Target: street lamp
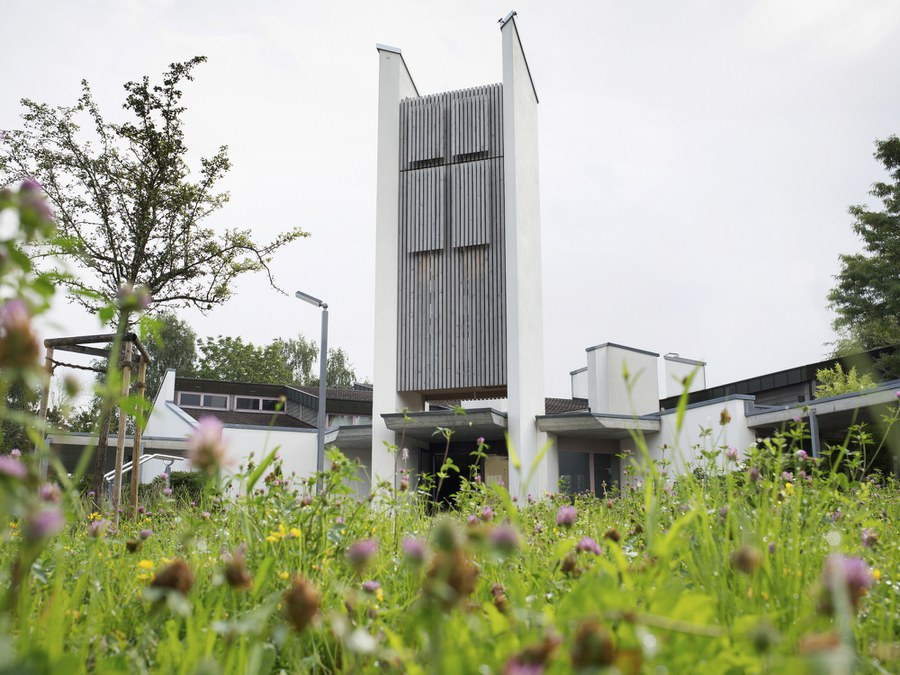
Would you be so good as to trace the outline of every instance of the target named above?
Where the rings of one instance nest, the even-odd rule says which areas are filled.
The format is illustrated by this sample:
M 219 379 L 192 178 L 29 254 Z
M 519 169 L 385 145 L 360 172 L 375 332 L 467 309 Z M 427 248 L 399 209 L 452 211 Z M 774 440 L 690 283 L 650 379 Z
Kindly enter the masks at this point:
M 320 299 L 297 290 L 294 297 L 322 309 L 320 355 L 319 399 L 317 421 L 318 432 L 317 437 L 317 472 L 321 474 L 324 470 L 324 455 L 326 416 L 326 391 L 327 369 L 327 342 L 328 320 L 328 305 Z

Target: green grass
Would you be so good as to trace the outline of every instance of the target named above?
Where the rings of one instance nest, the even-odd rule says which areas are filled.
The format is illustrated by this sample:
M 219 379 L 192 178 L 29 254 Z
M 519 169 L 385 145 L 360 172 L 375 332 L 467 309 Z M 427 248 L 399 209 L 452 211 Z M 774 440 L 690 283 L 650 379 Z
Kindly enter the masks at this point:
M 146 514 L 122 518 L 100 538 L 89 535 L 91 517 L 79 497 L 68 495 L 66 528 L 49 539 L 29 543 L 24 522 L 11 517 L 0 542 L 0 579 L 8 597 L 0 621 L 0 672 L 57 672 L 259 673 L 268 672 L 572 672 L 578 666 L 615 666 L 622 672 L 833 672 L 897 672 L 900 632 L 898 613 L 900 499 L 896 480 L 883 478 L 858 482 L 794 457 L 791 434 L 758 446 L 743 464 L 725 472 L 698 471 L 671 481 L 654 467 L 633 468 L 638 487 L 607 501 L 581 495 L 573 500 L 579 516 L 570 530 L 556 525 L 556 510 L 571 498 L 556 495 L 517 505 L 504 490 L 466 481 L 454 510 L 437 518 L 427 515 L 427 495 L 379 489 L 372 501 L 355 501 L 345 483 L 355 469 L 343 458 L 325 475 L 324 491 L 304 505 L 306 483 L 294 490 L 278 487 L 236 498 L 205 497 L 196 507 L 156 493 L 148 498 Z M 822 577 L 826 558 L 834 553 L 863 558 L 877 579 L 856 607 L 844 585 L 829 586 Z M 312 623 L 297 631 L 287 613 L 285 593 L 298 576 L 318 591 L 318 611 Z M 195 579 L 187 594 L 151 588 L 151 581 L 174 559 L 186 561 Z M 232 588 L 224 570 L 236 554 L 253 581 L 247 590 Z M 377 553 L 363 564 L 348 559 L 347 548 L 365 538 L 378 541 Z M 427 560 L 418 565 L 404 554 L 403 540 L 410 537 L 428 540 Z M 494 540 L 504 527 L 518 532 L 518 547 L 500 546 Z M 13 568 L 34 559 L 16 592 L 11 591 Z M 600 554 L 576 550 L 583 536 L 599 542 Z M 487 505 L 494 511 L 490 522 L 466 523 Z M 127 548 L 147 527 L 155 532 L 132 553 Z M 863 529 L 876 533 L 877 544 L 864 546 Z M 747 476 L 749 464 L 762 469 L 755 483 Z M 366 581 L 378 581 L 378 589 L 363 590 Z M 473 589 L 465 582 L 477 570 Z M 533 670 L 515 670 L 529 661 Z M 795 479 L 803 469 L 811 478 Z M 781 477 L 790 469 L 794 482 Z

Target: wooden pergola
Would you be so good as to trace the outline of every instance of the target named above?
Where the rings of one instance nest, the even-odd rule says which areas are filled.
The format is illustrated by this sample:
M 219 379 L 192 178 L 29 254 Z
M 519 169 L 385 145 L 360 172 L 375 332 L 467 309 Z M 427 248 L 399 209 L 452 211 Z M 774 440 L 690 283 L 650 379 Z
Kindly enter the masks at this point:
M 39 413 L 42 424 L 46 424 L 49 400 L 50 382 L 57 367 L 63 367 L 105 373 L 107 368 L 63 362 L 55 358 L 56 352 L 67 352 L 87 355 L 109 360 L 111 353 L 111 348 L 94 346 L 100 344 L 109 344 L 115 342 L 116 334 L 101 334 L 45 339 L 45 365 L 48 375 L 48 381 L 42 392 Z M 135 332 L 123 335 L 123 349 L 120 360 L 122 372 L 122 397 L 128 395 L 131 384 L 132 369 L 137 365 L 137 389 L 142 405 L 145 397 L 146 368 L 151 358 Z M 114 512 L 119 507 L 121 500 L 126 424 L 126 417 L 120 405 L 112 501 Z M 137 510 L 139 474 L 138 470 L 141 448 L 141 425 L 136 423 L 132 451 L 131 486 L 131 500 L 132 514 Z M 108 445 L 108 438 L 98 438 L 98 447 Z M 104 435 L 104 429 L 99 429 L 99 436 Z

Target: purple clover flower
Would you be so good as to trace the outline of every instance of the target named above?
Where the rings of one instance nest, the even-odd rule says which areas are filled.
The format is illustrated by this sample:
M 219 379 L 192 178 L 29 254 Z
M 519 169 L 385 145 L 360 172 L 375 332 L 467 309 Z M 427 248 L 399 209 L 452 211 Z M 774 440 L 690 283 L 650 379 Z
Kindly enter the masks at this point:
M 27 469 L 23 463 L 17 459 L 9 455 L 0 455 L 0 474 L 8 477 L 21 480 L 27 478 Z
M 504 524 L 493 529 L 490 534 L 490 538 L 493 545 L 497 548 L 503 551 L 510 552 L 516 550 L 519 546 L 519 536 L 517 531 L 512 525 Z
M 863 545 L 867 548 L 872 548 L 877 544 L 878 540 L 878 535 L 873 529 L 869 528 L 863 528 L 861 532 L 861 540 Z
M 869 567 L 863 559 L 854 557 L 849 557 L 838 554 L 832 554 L 826 559 L 823 571 L 823 583 L 831 596 L 839 586 L 845 586 L 854 610 L 858 609 L 860 601 L 874 582 L 874 577 Z M 833 610 L 834 605 L 829 596 L 826 607 Z
M 109 525 L 108 521 L 104 519 L 96 520 L 90 522 L 87 528 L 87 535 L 92 538 L 102 538 L 104 535 Z
M 23 530 L 26 539 L 30 541 L 39 541 L 52 536 L 61 530 L 65 523 L 65 519 L 61 510 L 55 507 L 51 507 L 34 512 L 28 515 L 25 522 Z
M 154 532 L 150 529 L 142 529 L 139 533 L 139 537 L 141 540 L 145 540 L 153 536 Z
M 759 468 L 754 466 L 750 468 L 748 473 L 748 477 L 751 482 L 759 482 L 761 476 Z
M 793 481 L 793 476 L 792 472 L 784 471 L 781 476 L 782 480 L 786 482 L 790 482 Z
M 479 516 L 480 519 L 485 522 L 489 522 L 493 520 L 494 514 L 492 508 L 489 506 L 485 506 L 482 510 Z
M 725 452 L 725 458 L 732 462 L 737 462 L 739 457 L 739 451 L 733 447 L 729 447 Z
M 795 453 L 795 455 L 796 459 L 801 462 L 805 462 L 808 458 L 808 454 L 805 450 L 801 449 Z
M 576 547 L 577 551 L 582 552 L 588 552 L 597 555 L 601 555 L 602 551 L 598 543 L 592 538 L 584 535 L 578 543 Z
M 380 583 L 375 580 L 370 580 L 362 583 L 362 589 L 366 592 L 372 594 L 376 593 L 380 587 Z
M 424 562 L 427 555 L 427 546 L 425 542 L 419 539 L 409 537 L 403 540 L 402 547 L 405 555 L 408 560 L 417 564 Z
M 51 503 L 61 503 L 62 495 L 60 488 L 56 484 L 48 483 L 40 486 L 38 493 L 39 499 L 44 502 Z
M 559 508 L 556 515 L 556 522 L 558 526 L 569 528 L 573 526 L 577 518 L 578 513 L 575 507 L 566 505 Z
M 366 566 L 377 553 L 379 546 L 378 541 L 374 539 L 364 539 L 351 544 L 346 553 L 348 559 L 355 568 L 361 568 Z
M 223 464 L 225 455 L 225 448 L 222 441 L 222 435 L 223 425 L 217 418 L 209 416 L 199 418 L 197 425 L 188 440 L 189 458 L 193 466 L 211 476 L 216 475 Z

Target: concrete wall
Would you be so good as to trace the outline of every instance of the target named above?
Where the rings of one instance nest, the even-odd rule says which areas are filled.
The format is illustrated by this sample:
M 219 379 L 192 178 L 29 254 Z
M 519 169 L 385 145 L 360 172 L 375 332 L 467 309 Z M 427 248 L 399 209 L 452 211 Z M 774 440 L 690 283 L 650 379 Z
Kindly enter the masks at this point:
M 576 398 L 589 399 L 589 390 L 588 369 L 586 367 L 570 372 L 571 384 L 571 394 L 572 398 Z
M 681 431 L 676 433 L 677 414 L 673 409 L 661 415 L 661 432 L 646 435 L 646 441 L 651 458 L 657 460 L 664 458 L 672 463 L 669 471 L 673 475 L 689 470 L 689 465 L 696 466 L 704 462 L 700 452 L 725 446 L 736 448 L 742 453 L 756 441 L 755 433 L 746 426 L 745 403 L 753 397 L 742 396 L 689 406 L 686 410 Z M 727 410 L 731 420 L 728 424 L 720 425 L 722 410 Z M 725 458 L 720 458 L 719 466 L 726 467 Z M 628 448 L 635 450 L 633 441 L 628 441 Z M 712 429 L 711 435 L 704 435 L 704 429 Z M 667 446 L 665 452 L 661 449 L 663 445 Z
M 537 106 L 538 101 L 515 21 L 511 13 L 502 25 L 504 166 L 506 223 L 508 374 L 507 390 L 509 402 L 508 418 L 510 442 L 521 459 L 525 475 L 549 438 L 537 429 L 534 416 L 544 413 L 543 362 L 543 327 Z M 521 485 L 519 473 L 511 470 L 509 492 L 522 496 L 528 492 L 539 493 L 554 488 L 558 480 L 558 461 L 555 446 L 547 454 L 536 471 L 533 485 Z
M 631 415 L 641 415 L 656 412 L 659 407 L 658 376 L 657 363 L 659 354 L 610 343 L 605 343 L 587 349 L 588 400 L 592 412 Z M 624 375 L 626 366 L 629 374 L 630 383 L 626 382 Z
M 377 153 L 375 274 L 374 381 L 371 459 L 372 480 L 395 480 L 393 473 L 393 459 L 384 444 L 396 444 L 395 434 L 387 429 L 380 415 L 407 409 L 414 411 L 423 409 L 422 397 L 414 393 L 399 394 L 397 389 L 398 293 L 399 176 L 400 100 L 419 96 L 399 49 L 378 45 L 379 67 L 378 130 Z
M 664 354 L 665 374 L 665 385 L 666 397 L 681 395 L 684 390 L 685 379 L 693 374 L 688 392 L 700 391 L 706 388 L 705 362 L 681 357 L 677 354 Z

